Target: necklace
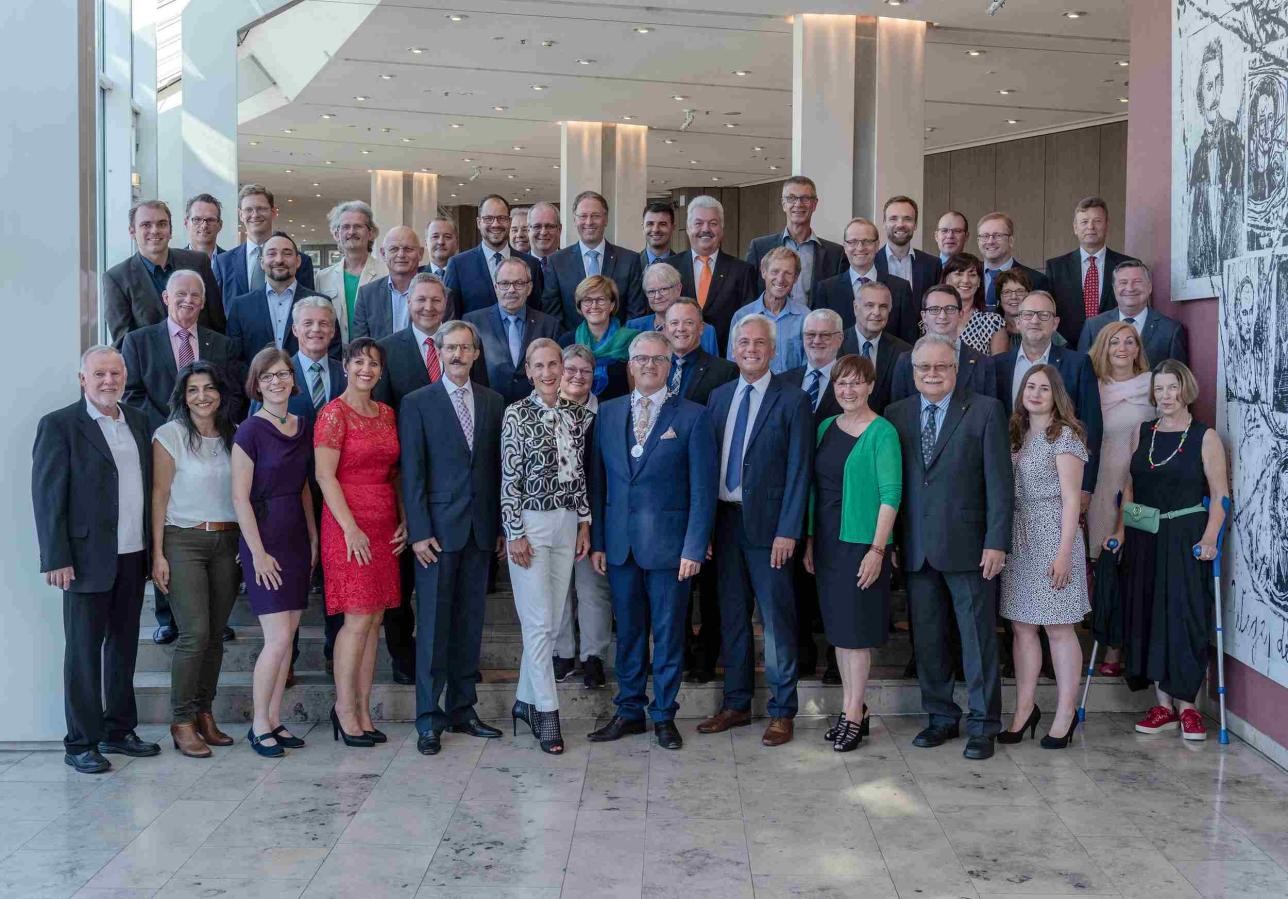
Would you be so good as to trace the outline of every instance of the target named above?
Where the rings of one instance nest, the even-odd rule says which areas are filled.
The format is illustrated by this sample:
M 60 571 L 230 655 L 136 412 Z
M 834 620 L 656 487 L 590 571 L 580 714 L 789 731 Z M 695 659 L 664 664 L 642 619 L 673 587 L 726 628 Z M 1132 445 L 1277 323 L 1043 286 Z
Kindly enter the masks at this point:
M 263 405 L 262 411 L 266 412 L 269 416 L 284 426 L 287 422 L 289 417 L 289 409 L 286 414 L 279 416 Z
M 1154 459 L 1155 438 L 1158 431 L 1158 422 L 1154 423 L 1151 429 L 1151 438 L 1147 458 L 1151 470 L 1168 463 L 1177 455 L 1181 453 L 1191 427 L 1193 423 L 1192 415 L 1181 436 L 1177 446 L 1168 457 L 1156 463 Z

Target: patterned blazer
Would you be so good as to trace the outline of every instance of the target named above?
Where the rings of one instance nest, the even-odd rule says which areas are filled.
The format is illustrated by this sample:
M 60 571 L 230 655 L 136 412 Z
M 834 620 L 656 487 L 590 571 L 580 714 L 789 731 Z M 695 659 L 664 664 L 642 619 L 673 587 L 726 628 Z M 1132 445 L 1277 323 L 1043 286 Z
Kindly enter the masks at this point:
M 546 407 L 535 392 L 505 409 L 501 433 L 501 518 L 507 542 L 524 537 L 523 511 L 549 511 L 568 509 L 575 511 L 582 522 L 591 521 L 586 475 L 586 451 L 594 416 L 588 407 L 560 398 L 554 407 Z

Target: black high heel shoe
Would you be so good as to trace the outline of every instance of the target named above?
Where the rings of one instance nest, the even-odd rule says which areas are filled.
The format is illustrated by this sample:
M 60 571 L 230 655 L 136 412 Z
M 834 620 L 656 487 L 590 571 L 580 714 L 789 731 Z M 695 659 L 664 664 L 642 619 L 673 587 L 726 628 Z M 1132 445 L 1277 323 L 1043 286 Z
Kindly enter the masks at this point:
M 333 729 L 333 740 L 338 740 L 342 737 L 345 745 L 351 747 L 374 747 L 374 741 L 364 733 L 352 735 L 343 730 L 334 704 L 329 715 Z
M 847 752 L 852 751 L 858 747 L 862 741 L 864 734 L 863 724 L 847 720 L 839 728 L 833 743 L 833 751 L 838 752 Z
M 513 730 L 513 735 L 517 737 L 517 729 L 519 721 L 522 721 L 529 726 L 534 737 L 538 736 L 533 717 L 534 710 L 532 705 L 522 701 L 516 700 L 511 711 Z
M 1017 731 L 1001 731 L 996 736 L 996 742 L 1003 744 L 1017 744 L 1022 741 L 1025 730 L 1029 730 L 1031 739 L 1035 737 L 1037 727 L 1041 718 L 1040 708 L 1035 703 L 1031 714 Z
M 541 750 L 547 754 L 558 755 L 563 753 L 565 746 L 562 738 L 558 710 L 546 712 L 540 711 L 534 711 L 534 733 L 539 741 Z
M 364 730 L 363 732 L 366 737 L 372 740 L 373 744 L 382 744 L 388 741 L 387 735 L 378 729 L 371 730 Z
M 285 755 L 284 749 L 280 744 L 264 745 L 262 741 L 270 739 L 276 739 L 272 733 L 256 735 L 252 726 L 248 731 L 247 740 L 252 749 L 259 755 L 266 758 L 278 758 Z
M 1041 748 L 1048 749 L 1062 749 L 1067 748 L 1079 723 L 1076 712 L 1064 737 L 1054 737 L 1049 734 L 1044 736 L 1040 741 Z
M 825 732 L 824 737 L 825 741 L 833 743 L 847 722 L 847 719 L 843 711 L 839 716 L 836 723 Z M 859 724 L 860 734 L 863 738 L 869 736 L 870 730 L 870 717 L 868 712 L 868 708 L 865 703 L 862 708 L 863 718 Z

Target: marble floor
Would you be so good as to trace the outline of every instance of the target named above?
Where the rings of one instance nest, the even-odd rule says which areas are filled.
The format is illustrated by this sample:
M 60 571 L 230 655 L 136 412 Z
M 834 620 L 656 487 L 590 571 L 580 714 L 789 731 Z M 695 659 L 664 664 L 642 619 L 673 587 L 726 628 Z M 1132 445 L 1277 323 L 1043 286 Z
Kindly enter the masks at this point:
M 760 725 L 706 738 L 684 720 L 685 750 L 667 753 L 642 736 L 595 747 L 583 740 L 594 721 L 569 722 L 569 751 L 562 757 L 543 756 L 529 736 L 487 741 L 449 734 L 438 757 L 419 756 L 411 725 L 390 726 L 391 743 L 369 750 L 343 749 L 319 726 L 306 734 L 310 745 L 278 761 L 258 759 L 242 742 L 206 760 L 185 759 L 166 746 L 160 758 L 126 761 L 105 777 L 78 776 L 63 764 L 61 752 L 0 752 L 0 897 L 35 897 L 485 897 L 748 896 L 977 897 L 997 895 L 1288 896 L 1288 774 L 1245 745 L 1186 744 L 1177 737 L 1140 737 L 1131 731 L 1132 715 L 1095 714 L 1067 752 L 1045 751 L 1028 741 L 983 763 L 966 762 L 958 740 L 934 751 L 909 745 L 923 719 L 897 716 L 873 721 L 871 739 L 853 754 L 836 754 L 821 740 L 823 721 L 800 719 L 795 742 L 772 751 L 759 745 Z M 140 728 L 156 740 L 162 727 Z

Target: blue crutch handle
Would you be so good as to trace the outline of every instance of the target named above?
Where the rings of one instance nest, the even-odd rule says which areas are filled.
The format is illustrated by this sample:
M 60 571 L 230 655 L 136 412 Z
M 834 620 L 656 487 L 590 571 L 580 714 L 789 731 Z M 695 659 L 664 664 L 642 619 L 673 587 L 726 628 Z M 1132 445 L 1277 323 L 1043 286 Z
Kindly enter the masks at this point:
M 1222 508 L 1225 514 L 1216 539 L 1216 554 L 1213 560 L 1214 572 L 1214 577 L 1219 579 L 1221 575 L 1221 562 L 1224 536 L 1229 523 L 1231 507 L 1230 497 L 1226 496 L 1222 498 Z M 1200 545 L 1195 545 L 1191 550 L 1196 559 L 1200 557 L 1201 551 Z M 1210 497 L 1206 496 L 1201 501 L 1205 509 L 1210 508 Z

